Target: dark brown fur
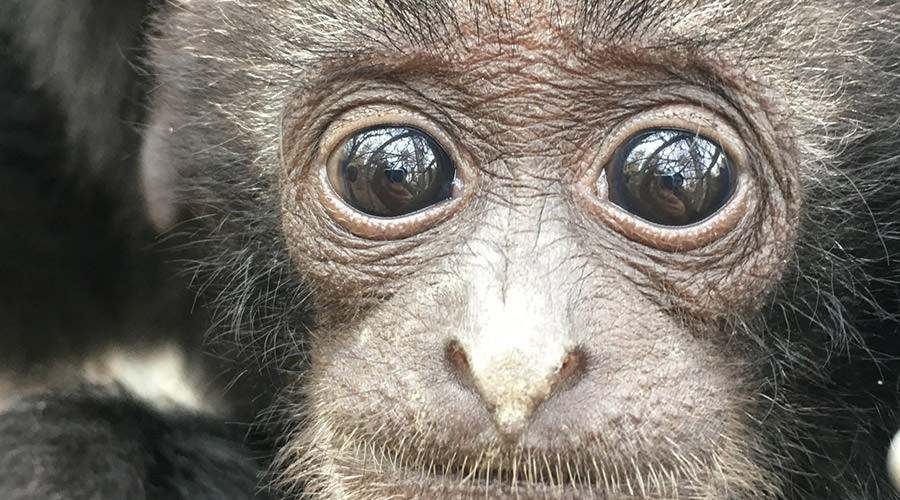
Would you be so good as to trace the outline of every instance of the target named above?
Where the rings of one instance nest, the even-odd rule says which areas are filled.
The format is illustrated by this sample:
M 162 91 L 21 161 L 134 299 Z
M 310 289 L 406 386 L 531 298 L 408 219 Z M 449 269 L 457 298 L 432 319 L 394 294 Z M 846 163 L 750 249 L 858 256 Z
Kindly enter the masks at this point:
M 277 456 L 262 482 L 276 497 L 351 500 L 394 498 L 564 498 L 845 499 L 898 498 L 888 483 L 883 458 L 898 423 L 900 232 L 900 98 L 900 5 L 893 1 L 847 2 L 738 1 L 354 2 L 190 0 L 165 5 L 153 18 L 147 64 L 152 81 L 141 163 L 150 219 L 186 239 L 199 290 L 217 316 L 210 344 L 228 350 L 248 373 L 268 373 L 263 393 L 279 394 L 259 419 L 270 437 L 263 451 Z M 678 105 L 674 115 L 727 138 L 751 187 L 731 226 L 701 240 L 636 231 L 627 219 L 612 219 L 583 187 L 591 171 L 602 165 L 625 123 Z M 364 121 L 356 112 L 375 109 L 434 128 L 457 162 L 464 190 L 428 223 L 366 227 L 336 215 L 317 179 L 340 132 Z M 527 388 L 556 347 L 569 354 L 566 376 L 526 412 L 505 399 L 519 380 Z M 520 341 L 522 362 L 488 340 Z M 520 300 L 515 329 L 501 322 Z M 507 370 L 483 363 L 484 359 L 509 362 Z M 501 354 L 485 359 L 473 344 Z M 496 376 L 486 387 L 477 370 Z
M 499 496 L 506 489 L 489 481 L 499 477 L 520 498 L 618 496 L 712 498 L 886 498 L 892 494 L 884 482 L 883 456 L 893 425 L 896 381 L 888 353 L 895 352 L 895 289 L 898 101 L 895 96 L 900 10 L 894 2 L 720 2 L 362 3 L 352 9 L 319 3 L 269 2 L 263 11 L 239 1 L 213 6 L 195 0 L 163 17 L 151 58 L 160 77 L 145 155 L 149 169 L 174 165 L 185 178 L 182 205 L 212 224 L 216 252 L 208 261 L 214 284 L 228 282 L 217 303 L 242 343 L 266 346 L 265 355 L 303 373 L 285 395 L 294 432 L 281 453 L 281 483 L 316 498 L 415 497 Z M 601 340 L 654 351 L 646 337 L 690 330 L 702 343 L 675 343 L 721 368 L 696 377 L 734 376 L 719 381 L 719 396 L 707 400 L 702 382 L 685 384 L 683 397 L 724 404 L 726 416 L 707 406 L 707 425 L 720 422 L 717 444 L 706 444 L 699 428 L 653 422 L 604 428 L 608 407 L 633 404 L 646 416 L 653 408 L 630 400 L 640 384 L 606 388 L 598 376 L 610 368 L 590 364 L 583 398 L 595 402 L 583 407 L 546 402 L 547 421 L 533 421 L 517 449 L 487 438 L 484 418 L 432 360 L 444 340 L 473 327 L 462 282 L 472 278 L 467 262 L 477 257 L 486 234 L 507 234 L 507 224 L 553 224 L 568 216 L 582 239 L 571 247 L 571 276 L 561 278 L 570 307 L 565 320 L 591 359 L 603 359 Z M 555 212 L 580 148 L 592 148 L 622 118 L 664 102 L 690 102 L 727 115 L 741 136 L 758 179 L 750 213 L 733 236 L 700 249 L 660 254 L 624 244 L 584 218 Z M 348 108 L 375 101 L 411 107 L 444 126 L 483 177 L 467 207 L 431 231 L 393 242 L 367 242 L 334 227 L 317 205 L 311 170 L 321 168 L 317 149 L 331 119 Z M 608 317 L 595 311 L 616 311 L 645 326 L 606 340 Z M 356 337 L 382 331 L 382 349 L 353 348 Z M 568 448 L 553 426 L 564 426 L 592 443 Z M 625 352 L 623 370 L 667 361 Z M 512 247 L 503 251 L 511 272 L 526 273 Z M 574 416 L 580 412 L 597 414 L 596 430 Z M 536 201 L 549 212 L 539 217 L 525 208 Z M 608 303 L 602 289 L 630 303 Z M 679 448 L 646 444 L 672 438 Z M 299 320 L 308 308 L 314 322 Z

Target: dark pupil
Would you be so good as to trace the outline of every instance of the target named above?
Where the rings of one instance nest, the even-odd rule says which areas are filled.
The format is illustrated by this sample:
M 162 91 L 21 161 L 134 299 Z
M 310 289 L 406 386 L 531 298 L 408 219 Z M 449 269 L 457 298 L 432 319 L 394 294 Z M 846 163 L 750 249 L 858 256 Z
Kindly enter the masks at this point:
M 353 135 L 340 146 L 338 165 L 344 199 L 353 207 L 369 215 L 388 217 L 402 216 L 420 210 L 450 197 L 455 170 L 449 156 L 435 139 L 417 128 L 402 126 L 376 126 L 361 131 Z
M 731 196 L 733 188 L 733 167 L 731 159 L 717 142 L 693 132 L 677 129 L 653 129 L 639 133 L 633 137 L 618 150 L 611 165 L 608 182 L 610 200 L 629 212 L 650 222 L 668 226 L 683 226 L 698 222 L 710 216 L 723 206 Z

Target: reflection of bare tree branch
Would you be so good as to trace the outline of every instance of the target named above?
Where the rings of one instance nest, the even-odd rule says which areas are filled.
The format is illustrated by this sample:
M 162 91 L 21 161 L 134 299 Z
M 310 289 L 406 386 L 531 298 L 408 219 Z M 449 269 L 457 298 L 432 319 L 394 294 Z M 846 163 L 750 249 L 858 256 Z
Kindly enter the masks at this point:
M 345 142 L 341 164 L 341 173 L 345 194 L 355 202 L 354 206 L 364 207 L 364 211 L 373 215 L 392 216 L 411 212 L 449 197 L 453 178 L 454 167 L 448 156 L 437 142 L 425 133 L 413 127 L 395 126 L 382 126 L 359 132 Z
M 687 134 L 679 133 L 674 134 L 672 138 L 667 140 L 661 145 L 654 150 L 647 158 L 654 158 L 658 156 L 662 151 L 668 148 L 677 142 L 683 139 Z M 662 135 L 660 134 L 653 134 L 656 135 Z
M 352 137 L 350 144 L 350 151 L 346 154 L 346 158 L 348 163 L 356 157 L 357 150 L 367 141 L 370 135 L 366 134 L 357 134 Z
M 414 132 L 410 130 L 410 131 L 394 136 L 387 140 L 380 146 L 370 153 L 371 157 L 380 154 L 384 155 L 385 157 L 394 156 L 389 153 L 386 153 L 385 150 L 392 144 L 400 140 L 413 136 Z
M 720 199 L 729 195 L 731 186 L 730 181 L 729 161 L 723 149 L 716 142 L 692 132 L 668 129 L 652 131 L 639 135 L 630 142 L 622 162 L 620 182 L 624 184 L 628 199 L 627 204 L 634 213 L 659 223 L 671 225 L 683 225 L 700 220 L 716 210 L 720 205 Z

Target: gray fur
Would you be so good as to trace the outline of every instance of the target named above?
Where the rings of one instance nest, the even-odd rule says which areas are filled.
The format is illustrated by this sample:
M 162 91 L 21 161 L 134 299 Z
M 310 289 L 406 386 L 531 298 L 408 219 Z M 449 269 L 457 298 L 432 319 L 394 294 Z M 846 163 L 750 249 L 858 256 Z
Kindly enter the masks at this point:
M 499 60 L 517 60 L 517 44 L 496 42 L 526 39 L 533 28 L 557 30 L 561 61 L 608 51 L 595 73 L 637 60 L 667 72 L 673 82 L 704 89 L 738 109 L 738 119 L 758 125 L 744 139 L 757 145 L 757 165 L 782 165 L 761 175 L 760 191 L 802 201 L 798 221 L 791 218 L 788 203 L 760 202 L 756 223 L 775 213 L 796 227 L 796 239 L 782 255 L 749 236 L 734 252 L 777 262 L 777 272 L 763 266 L 752 281 L 731 288 L 762 288 L 754 303 L 719 302 L 699 312 L 726 326 L 721 348 L 742 354 L 734 373 L 749 377 L 732 416 L 743 430 L 713 457 L 682 456 L 683 464 L 659 472 L 681 473 L 686 484 L 667 485 L 652 470 L 636 474 L 659 493 L 692 498 L 900 499 L 888 482 L 883 462 L 890 438 L 898 426 L 900 371 L 900 267 L 900 69 L 900 4 L 894 1 L 678 0 L 491 2 L 356 0 L 350 2 L 282 0 L 173 0 L 156 13 L 145 33 L 139 24 L 148 6 L 130 1 L 115 9 L 99 1 L 40 1 L 0 1 L 0 23 L 31 69 L 31 83 L 47 90 L 62 106 L 69 146 L 85 155 L 86 177 L 118 176 L 118 160 L 131 154 L 133 104 L 143 102 L 133 63 L 142 32 L 151 36 L 145 63 L 152 78 L 142 132 L 141 167 L 149 214 L 158 227 L 171 227 L 192 253 L 185 266 L 216 316 L 209 343 L 238 360 L 247 374 L 263 373 L 262 454 L 278 456 L 262 482 L 279 498 L 363 499 L 383 497 L 391 481 L 358 484 L 327 467 L 336 415 L 313 388 L 319 370 L 360 360 L 315 358 L 367 324 L 368 314 L 418 282 L 413 271 L 374 293 L 364 284 L 391 273 L 381 261 L 409 266 L 378 253 L 389 249 L 430 248 L 424 238 L 374 245 L 344 233 L 334 238 L 347 243 L 344 265 L 298 253 L 298 241 L 317 249 L 292 227 L 290 158 L 306 158 L 290 124 L 307 122 L 314 150 L 333 115 L 329 108 L 364 79 L 385 81 L 447 108 L 457 104 L 451 91 L 439 94 L 397 79 L 384 64 L 414 52 L 431 58 L 428 72 L 452 68 L 480 50 Z M 490 483 L 491 466 L 435 464 L 440 451 L 418 448 L 429 460 L 412 456 L 419 433 L 387 436 L 401 450 L 390 456 L 416 472 L 442 468 L 464 487 Z M 383 412 L 363 416 L 377 431 L 355 422 L 338 422 L 358 432 L 359 441 L 343 440 L 349 449 L 396 430 Z M 501 128 L 504 110 L 466 125 L 475 137 L 516 139 L 516 132 Z M 347 400 L 374 378 L 390 382 L 402 370 L 396 368 L 332 386 Z M 384 327 L 435 322 L 434 309 L 396 312 Z M 699 297 L 670 297 L 667 312 L 686 310 Z M 596 477 L 573 488 L 586 499 L 590 488 L 614 489 Z M 103 25 L 108 14 L 114 29 L 85 37 L 81 27 Z M 595 461 L 596 470 L 618 477 L 599 457 L 583 457 L 574 467 Z M 456 317 L 449 314 L 427 330 L 438 337 Z M 720 272 L 722 282 L 746 269 L 700 269 L 695 274 Z M 483 168 L 494 175 L 513 164 L 501 158 Z M 366 394 L 389 396 L 398 388 L 376 385 Z M 603 85 L 641 87 L 644 81 L 610 81 Z M 549 471 L 543 481 L 565 479 L 564 473 Z M 322 109 L 324 114 L 297 115 L 297 109 Z M 443 297 L 431 288 L 415 297 Z M 701 249 L 684 254 L 697 260 L 705 255 Z M 452 91 L 464 95 L 471 90 L 461 85 Z M 703 489 L 697 478 L 714 478 Z M 710 464 L 723 466 L 709 475 Z
M 900 182 L 900 101 L 896 96 L 900 50 L 900 9 L 895 2 L 749 2 L 721 0 L 709 2 L 588 2 L 571 7 L 565 2 L 545 2 L 533 9 L 553 11 L 559 23 L 578 34 L 574 52 L 610 45 L 641 47 L 646 35 L 654 35 L 654 50 L 672 48 L 692 54 L 708 54 L 709 68 L 675 69 L 681 79 L 721 89 L 724 98 L 746 106 L 745 112 L 772 121 L 775 135 L 755 139 L 791 143 L 792 157 L 785 159 L 798 173 L 804 206 L 798 241 L 781 281 L 758 316 L 732 318 L 738 333 L 770 354 L 755 367 L 768 377 L 760 382 L 759 447 L 747 453 L 775 478 L 784 498 L 895 498 L 884 477 L 883 458 L 896 418 L 897 291 L 898 221 Z M 483 2 L 453 3 L 360 2 L 349 3 L 272 1 L 264 5 L 240 0 L 212 3 L 195 0 L 181 4 L 158 22 L 162 35 L 155 39 L 151 56 L 160 83 L 153 96 L 154 122 L 147 143 L 148 168 L 175 167 L 185 179 L 182 203 L 213 224 L 206 238 L 215 241 L 216 255 L 197 265 L 213 278 L 206 283 L 230 283 L 217 295 L 224 323 L 246 345 L 266 346 L 263 354 L 273 361 L 302 359 L 304 333 L 297 328 L 307 290 L 294 279 L 281 236 L 277 194 L 281 164 L 282 118 L 322 70 L 397 48 L 423 51 L 451 61 L 488 42 L 494 32 L 528 23 L 527 7 L 509 2 L 524 17 L 504 18 L 509 9 Z M 718 80 L 715 67 L 717 54 L 750 76 L 745 81 L 755 95 L 769 96 L 782 107 L 762 109 Z M 460 26 L 461 12 L 481 20 L 480 26 Z M 292 474 L 299 469 L 290 465 L 293 449 L 282 452 Z M 769 179 L 789 190 L 786 179 Z

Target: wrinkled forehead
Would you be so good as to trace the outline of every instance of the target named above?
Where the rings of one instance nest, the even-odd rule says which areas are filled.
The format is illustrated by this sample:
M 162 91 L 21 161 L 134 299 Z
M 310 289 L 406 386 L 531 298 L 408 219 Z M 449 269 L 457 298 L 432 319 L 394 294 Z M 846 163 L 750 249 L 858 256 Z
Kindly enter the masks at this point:
M 705 46 L 726 44 L 739 31 L 744 42 L 752 38 L 753 27 L 776 18 L 787 9 L 783 2 L 770 1 L 738 2 L 731 0 L 706 1 L 662 0 L 439 0 L 416 2 L 384 0 L 371 0 L 355 4 L 341 15 L 358 35 L 357 41 L 396 49 L 435 52 L 449 57 L 481 52 L 495 52 L 564 47 L 570 51 L 583 52 L 618 46 L 642 47 L 679 46 Z

